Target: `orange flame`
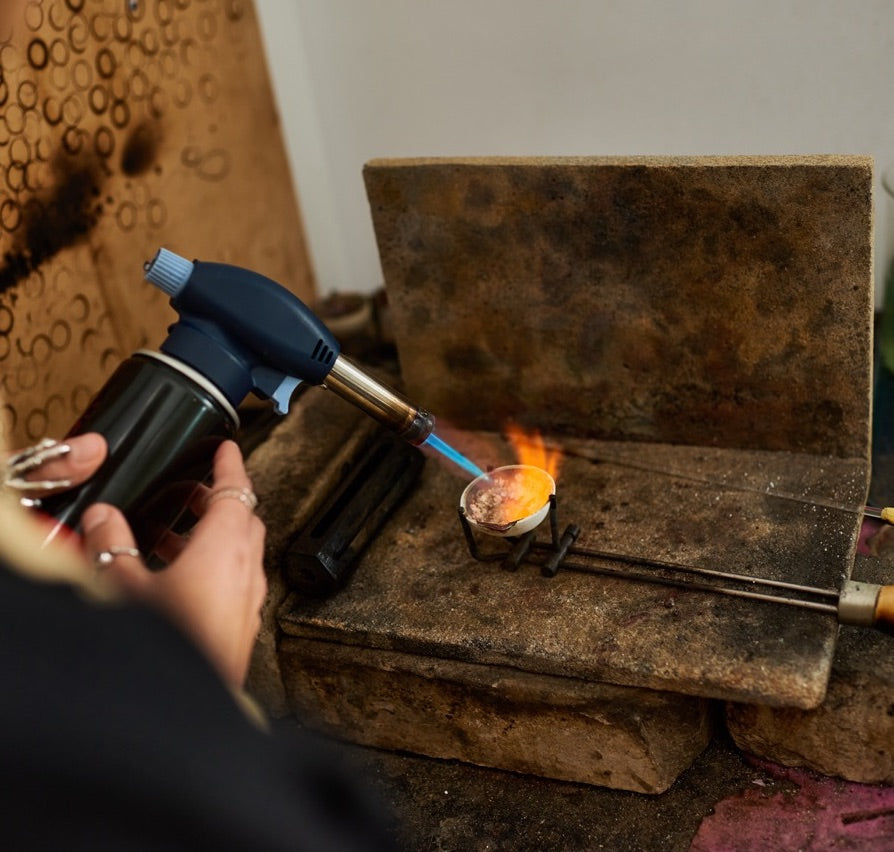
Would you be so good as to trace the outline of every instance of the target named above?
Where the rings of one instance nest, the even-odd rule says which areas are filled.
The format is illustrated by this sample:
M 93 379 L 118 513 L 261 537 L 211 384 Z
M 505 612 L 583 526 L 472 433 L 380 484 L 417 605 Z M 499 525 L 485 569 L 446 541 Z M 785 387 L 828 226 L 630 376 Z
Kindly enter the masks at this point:
M 503 499 L 497 523 L 504 523 L 522 519 L 539 511 L 549 500 L 551 489 L 548 480 L 532 471 L 514 471 L 511 482 L 503 486 Z M 507 439 L 514 450 L 518 464 L 531 466 L 545 471 L 555 480 L 560 464 L 561 454 L 556 448 L 547 448 L 539 432 L 535 430 L 529 434 L 516 424 L 509 424 L 505 430 Z
M 538 430 L 527 433 L 516 424 L 510 423 L 505 430 L 506 436 L 515 453 L 519 464 L 529 465 L 543 469 L 555 479 L 557 479 L 561 458 L 561 452 L 555 448 L 547 448 Z

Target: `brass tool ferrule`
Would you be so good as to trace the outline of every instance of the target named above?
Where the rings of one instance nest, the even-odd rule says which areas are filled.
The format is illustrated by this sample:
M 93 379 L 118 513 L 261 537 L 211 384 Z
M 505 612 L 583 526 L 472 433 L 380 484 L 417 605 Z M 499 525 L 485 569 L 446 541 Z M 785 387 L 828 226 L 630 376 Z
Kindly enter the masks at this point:
M 417 445 L 424 443 L 434 429 L 435 421 L 431 414 L 416 407 L 362 370 L 343 355 L 339 355 L 322 385 L 350 402 L 395 432 L 400 437 L 412 444 Z

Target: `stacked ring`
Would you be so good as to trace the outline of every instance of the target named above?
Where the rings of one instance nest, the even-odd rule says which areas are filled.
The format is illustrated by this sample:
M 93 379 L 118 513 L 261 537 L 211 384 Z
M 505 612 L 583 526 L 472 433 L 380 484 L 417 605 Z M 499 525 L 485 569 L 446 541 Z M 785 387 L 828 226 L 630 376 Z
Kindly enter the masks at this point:
M 206 500 L 206 506 L 210 506 L 214 502 L 221 499 L 236 499 L 244 505 L 252 512 L 258 505 L 257 495 L 249 488 L 232 488 L 224 488 L 212 491 Z
M 141 552 L 135 547 L 113 546 L 96 554 L 94 558 L 94 564 L 96 568 L 107 567 L 113 563 L 116 557 L 124 555 L 137 558 L 141 558 Z

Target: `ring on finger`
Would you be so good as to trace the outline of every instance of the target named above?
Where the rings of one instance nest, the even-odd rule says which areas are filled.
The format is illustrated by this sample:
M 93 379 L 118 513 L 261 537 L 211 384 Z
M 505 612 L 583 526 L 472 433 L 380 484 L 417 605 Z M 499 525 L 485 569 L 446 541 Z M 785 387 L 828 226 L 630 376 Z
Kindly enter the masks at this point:
M 26 478 L 28 474 L 38 469 L 47 462 L 66 456 L 71 450 L 70 444 L 60 443 L 52 439 L 44 439 L 37 444 L 19 451 L 8 457 L 3 466 L 2 480 L 4 486 L 19 492 L 30 491 L 47 492 L 72 486 L 72 482 L 68 479 L 46 480 L 30 480 Z
M 121 546 L 113 546 L 99 552 L 94 556 L 94 566 L 97 568 L 109 567 L 118 556 L 130 556 L 136 558 L 141 558 L 141 554 L 138 548 Z
M 208 495 L 205 505 L 209 506 L 216 501 L 222 499 L 236 499 L 244 505 L 252 512 L 258 505 L 257 495 L 249 488 L 240 488 L 230 487 L 214 490 Z

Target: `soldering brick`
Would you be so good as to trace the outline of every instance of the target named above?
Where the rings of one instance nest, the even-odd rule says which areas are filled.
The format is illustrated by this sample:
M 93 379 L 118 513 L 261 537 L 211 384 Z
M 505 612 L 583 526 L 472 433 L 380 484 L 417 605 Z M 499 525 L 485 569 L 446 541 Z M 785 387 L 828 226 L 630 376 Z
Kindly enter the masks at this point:
M 298 716 L 330 734 L 366 745 L 411 752 L 553 778 L 651 794 L 664 792 L 708 744 L 711 733 L 710 702 L 686 696 L 530 673 L 506 667 L 473 664 L 287 636 L 280 647 L 289 700 Z
M 825 700 L 813 711 L 731 703 L 726 710 L 727 725 L 735 743 L 745 751 L 785 765 L 807 767 L 822 773 L 865 783 L 894 783 L 894 637 L 867 628 L 842 627 Z M 894 580 L 894 561 L 858 556 L 853 578 L 883 584 Z

